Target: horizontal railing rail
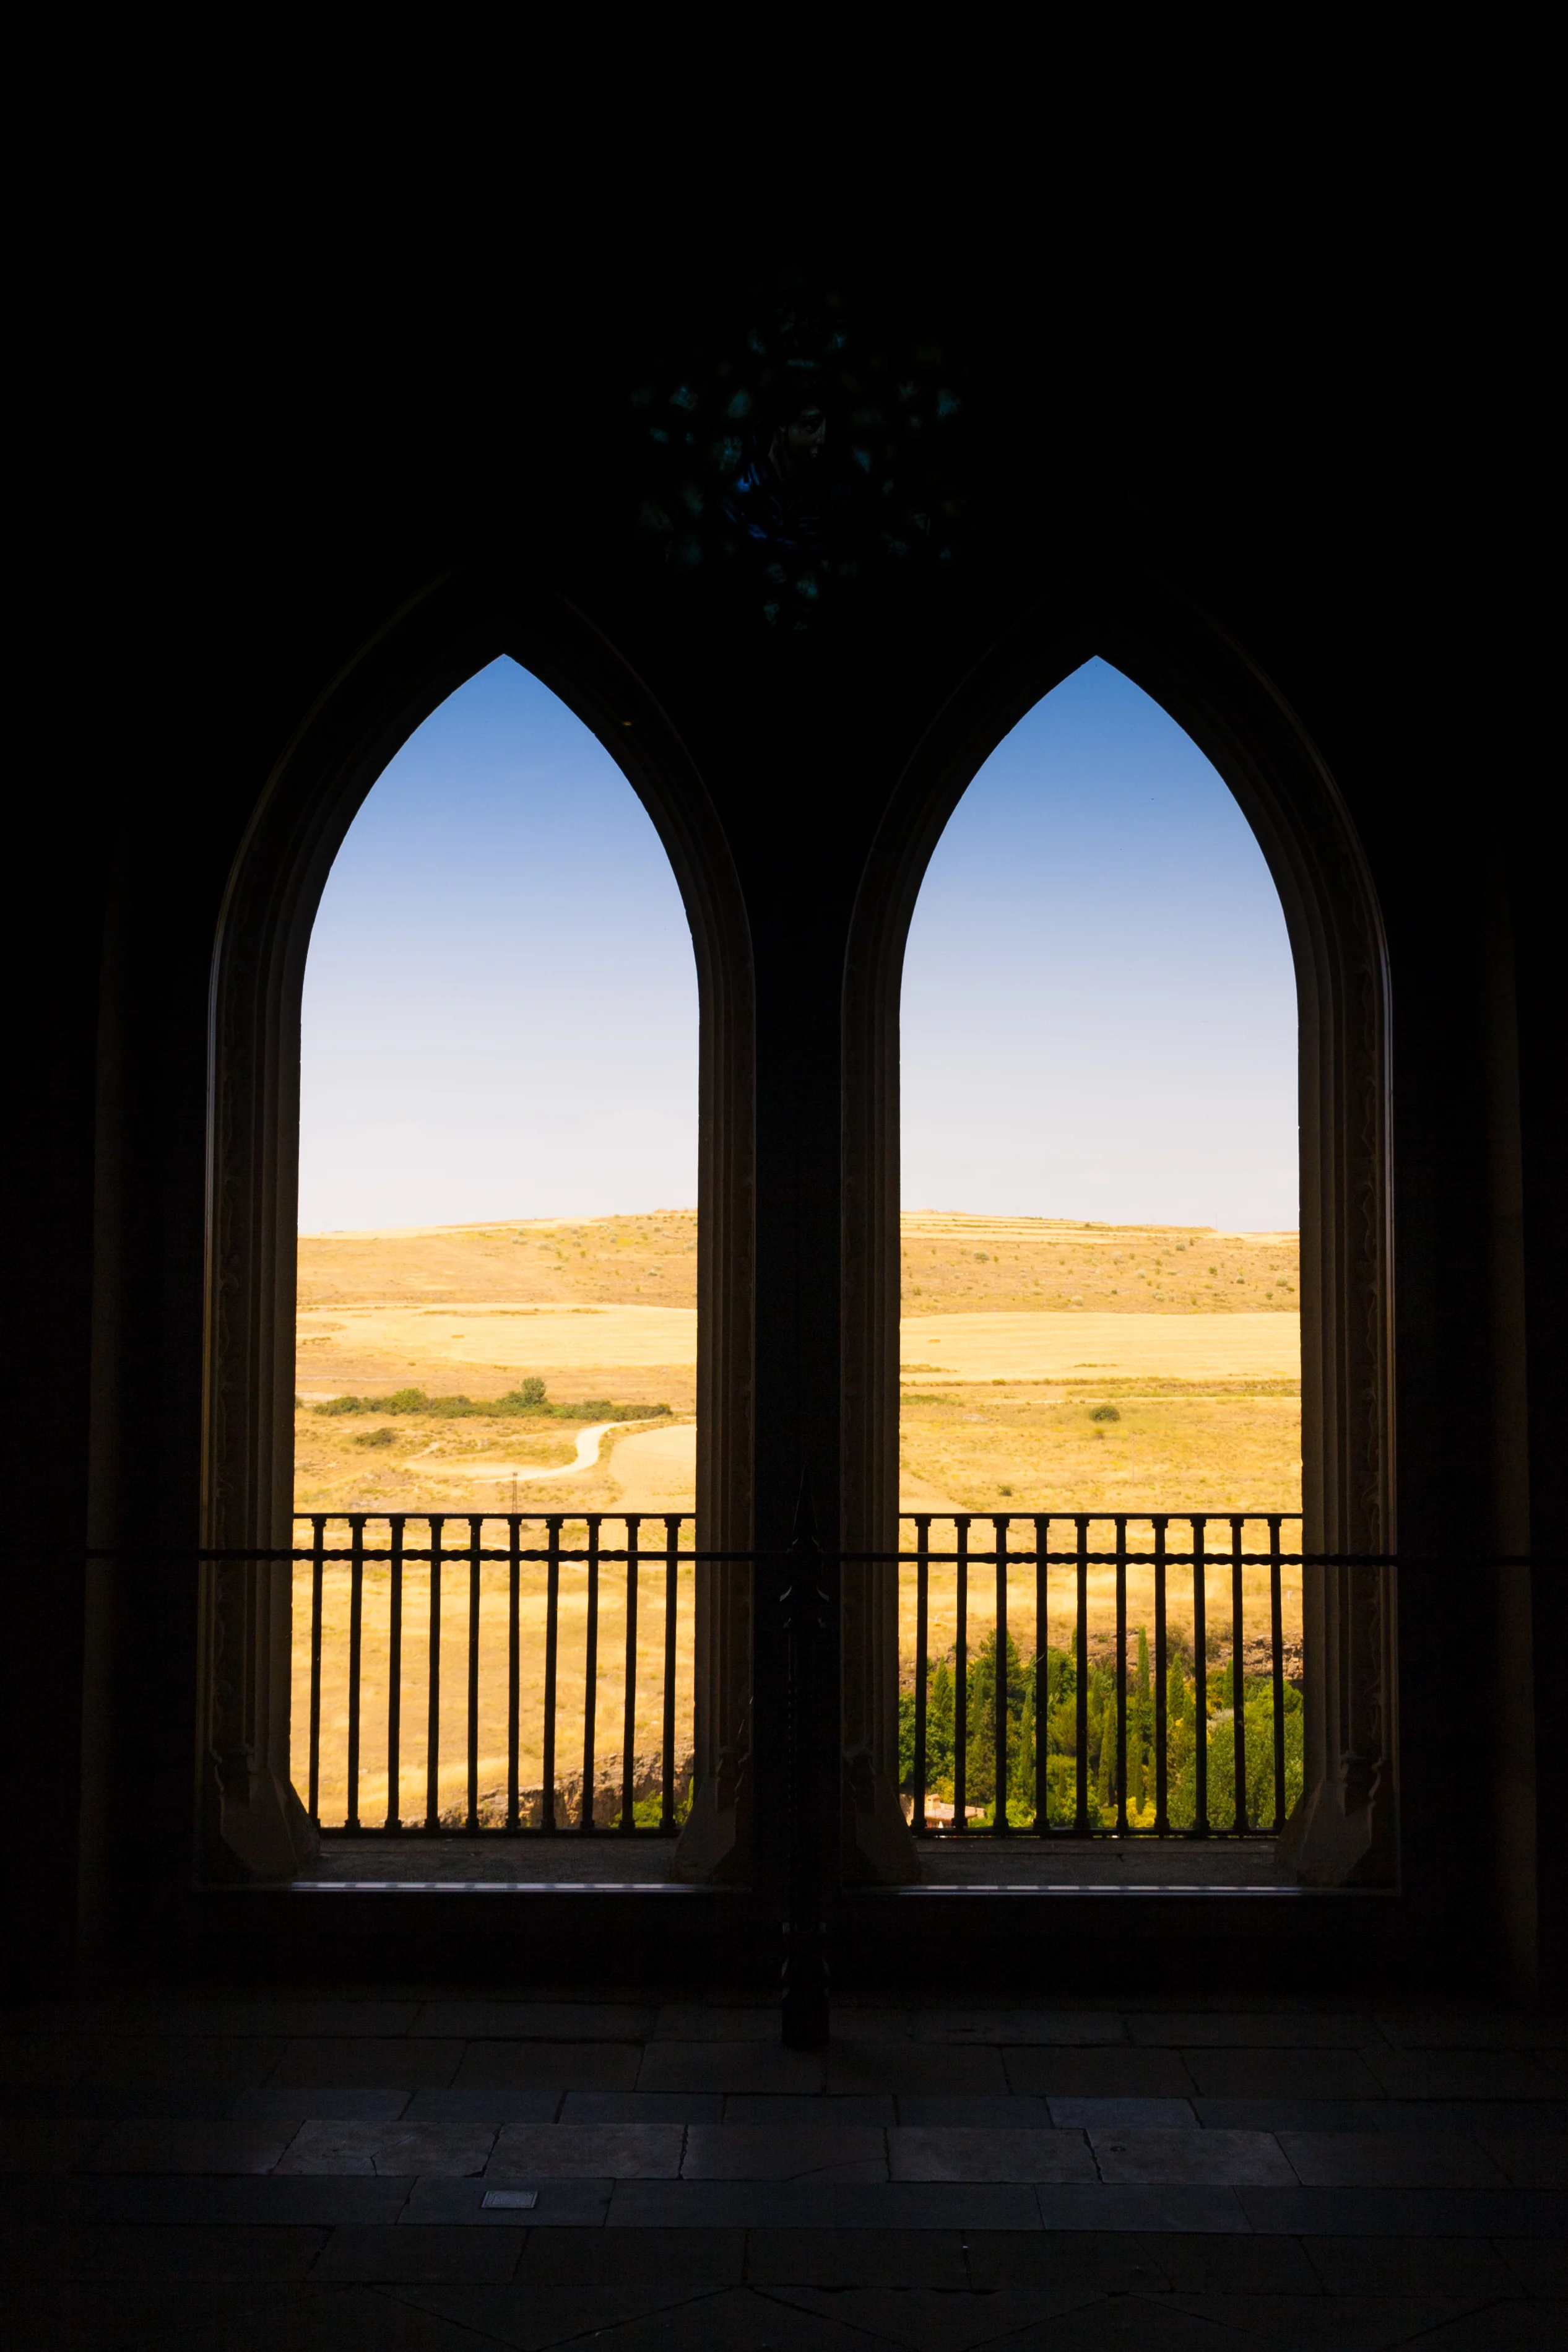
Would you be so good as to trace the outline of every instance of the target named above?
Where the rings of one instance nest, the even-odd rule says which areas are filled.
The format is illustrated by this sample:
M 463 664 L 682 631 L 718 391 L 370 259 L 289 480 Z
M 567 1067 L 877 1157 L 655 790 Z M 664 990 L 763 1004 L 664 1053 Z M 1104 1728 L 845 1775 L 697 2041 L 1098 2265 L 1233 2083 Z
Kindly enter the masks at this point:
M 1529 1555 L 1309 1550 L 1287 1544 L 1299 1513 L 1115 1511 L 906 1512 L 896 1549 L 839 1550 L 811 1543 L 825 1570 L 888 1564 L 900 1582 L 900 1786 L 915 1837 L 1276 1837 L 1289 1817 L 1301 1768 L 1301 1574 L 1311 1570 L 1394 1572 L 1530 1566 Z M 293 1545 L 223 1546 L 152 1542 L 69 1549 L 68 1556 L 100 1563 L 290 1564 L 296 1575 L 294 1725 L 308 1811 L 328 1834 L 662 1835 L 678 1829 L 691 1792 L 695 1570 L 706 1564 L 792 1572 L 800 1549 L 700 1548 L 693 1514 L 479 1510 L 307 1513 Z M 18 1568 L 68 1550 L 11 1543 L 3 1560 Z M 484 1748 L 485 1710 L 501 1727 L 495 1759 Z

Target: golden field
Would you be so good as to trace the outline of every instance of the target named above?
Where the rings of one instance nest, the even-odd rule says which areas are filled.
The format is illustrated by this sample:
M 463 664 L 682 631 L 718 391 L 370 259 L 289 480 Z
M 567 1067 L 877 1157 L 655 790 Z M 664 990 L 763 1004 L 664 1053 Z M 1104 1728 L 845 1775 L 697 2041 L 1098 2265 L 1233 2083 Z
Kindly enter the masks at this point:
M 447 1512 L 446 1542 L 467 1541 L 466 1512 L 690 1511 L 695 1486 L 695 1214 L 675 1211 L 632 1217 L 300 1236 L 295 1504 L 301 1512 Z M 916 1213 L 903 1219 L 901 1499 L 904 1511 L 1293 1510 L 1301 1506 L 1297 1237 Z M 466 1785 L 467 1564 L 443 1571 L 440 1805 L 450 1813 Z M 367 1820 L 387 1809 L 388 1570 L 372 1564 L 365 1579 L 361 1809 Z M 429 1603 L 428 1569 L 406 1570 L 401 1738 L 403 1818 L 423 1816 Z M 321 1819 L 342 1820 L 347 1725 L 348 1576 L 329 1569 L 324 1587 Z M 506 1570 L 481 1572 L 480 1790 L 493 1793 L 506 1780 Z M 338 1395 L 385 1397 L 402 1388 L 492 1401 L 534 1375 L 553 1401 L 580 1407 L 569 1418 L 401 1412 L 323 1415 L 312 1408 Z M 558 1772 L 581 1767 L 584 1571 L 562 1570 Z M 538 1785 L 542 1714 L 543 1570 L 524 1570 L 521 1597 L 521 1782 Z M 603 1570 L 597 1752 L 601 1765 L 622 1746 L 623 1570 Z M 634 1752 L 655 1748 L 663 1698 L 663 1568 L 640 1611 Z M 683 1580 L 677 1616 L 677 1751 L 690 1747 L 691 1595 Z M 296 1580 L 295 1724 L 308 1721 L 308 1569 Z M 1090 1571 L 1088 1624 L 1096 1653 L 1113 1637 L 1113 1572 Z M 1033 1570 L 1011 1578 L 1009 1627 L 1027 1656 L 1035 1645 Z M 1050 1572 L 1050 1639 L 1061 1647 L 1072 1638 L 1072 1578 L 1063 1567 Z M 994 1617 L 995 1570 L 978 1564 L 970 1575 L 970 1646 L 981 1642 Z M 953 1576 L 938 1568 L 932 1579 L 932 1656 L 953 1639 Z M 1244 1639 L 1249 1651 L 1267 1625 L 1267 1572 L 1246 1570 Z M 597 1428 L 599 1400 L 623 1409 L 666 1404 L 671 1416 Z M 1191 1633 L 1190 1572 L 1170 1571 L 1172 1630 Z M 1151 1576 L 1129 1575 L 1129 1626 L 1153 1625 Z M 1229 1570 L 1211 1571 L 1209 1622 L 1228 1635 Z M 908 1578 L 901 1643 L 906 1676 L 914 1664 L 913 1578 Z M 1285 1572 L 1287 1643 L 1300 1629 L 1299 1574 Z

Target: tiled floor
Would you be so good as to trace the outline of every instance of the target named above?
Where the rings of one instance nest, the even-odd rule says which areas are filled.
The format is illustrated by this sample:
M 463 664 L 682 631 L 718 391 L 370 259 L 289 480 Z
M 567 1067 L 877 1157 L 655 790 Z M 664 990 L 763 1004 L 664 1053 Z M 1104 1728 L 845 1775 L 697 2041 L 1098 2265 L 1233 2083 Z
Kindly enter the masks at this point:
M 783 2051 L 771 2009 L 745 2001 L 517 1996 L 427 1987 L 369 1995 L 140 1993 L 0 2011 L 0 2280 L 8 2350 L 468 2352 L 591 2341 L 606 2347 L 1428 2347 L 1484 2352 L 1568 2344 L 1568 2026 L 1529 2014 L 1355 2009 L 1280 2000 L 1237 2005 L 841 2006 L 826 2053 Z

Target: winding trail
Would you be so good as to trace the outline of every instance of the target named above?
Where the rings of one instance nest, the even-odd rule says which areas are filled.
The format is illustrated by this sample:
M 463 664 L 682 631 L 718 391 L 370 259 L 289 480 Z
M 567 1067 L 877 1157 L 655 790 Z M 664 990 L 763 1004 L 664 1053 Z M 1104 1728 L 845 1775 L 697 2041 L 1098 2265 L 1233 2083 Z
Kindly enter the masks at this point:
M 565 1465 L 524 1468 L 508 1464 L 478 1465 L 469 1462 L 453 1462 L 449 1467 L 437 1467 L 420 1455 L 402 1465 L 411 1469 L 417 1461 L 427 1475 L 459 1476 L 470 1483 L 484 1481 L 528 1483 L 578 1475 L 597 1467 L 601 1442 L 608 1431 L 643 1429 L 662 1425 L 664 1415 L 653 1422 L 621 1421 L 588 1425 L 578 1433 L 574 1461 Z

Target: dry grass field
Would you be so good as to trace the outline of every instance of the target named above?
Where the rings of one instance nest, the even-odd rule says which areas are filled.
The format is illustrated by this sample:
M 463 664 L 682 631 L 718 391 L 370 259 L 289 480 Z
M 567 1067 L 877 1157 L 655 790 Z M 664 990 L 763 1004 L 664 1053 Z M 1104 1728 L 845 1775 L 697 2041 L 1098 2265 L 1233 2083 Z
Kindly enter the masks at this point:
M 689 1212 L 300 1238 L 295 1502 L 301 1511 L 690 1510 L 695 1488 L 695 1216 Z M 1301 1501 L 1297 1237 L 916 1213 L 903 1219 L 901 1496 L 905 1511 L 1297 1509 Z M 441 1809 L 460 1805 L 465 1782 L 467 1566 L 444 1570 L 442 1607 Z M 343 1819 L 347 1728 L 347 1575 L 328 1571 L 323 1623 L 321 1818 Z M 506 1575 L 498 1568 L 481 1576 L 480 1783 L 490 1814 L 506 1773 Z M 405 1592 L 401 1812 L 423 1815 L 429 1570 L 410 1567 Z M 361 1807 L 366 1820 L 386 1813 L 387 1571 L 366 1572 Z M 531 1376 L 576 1412 L 561 1418 L 420 1411 L 324 1414 L 315 1408 L 341 1394 L 386 1398 L 401 1389 L 492 1402 Z M 562 1576 L 559 1772 L 580 1769 L 585 1604 L 581 1570 Z M 595 1744 L 601 1763 L 621 1748 L 624 1602 L 621 1570 L 606 1568 L 601 1599 L 600 1706 Z M 543 1572 L 524 1571 L 521 1780 L 538 1784 L 542 1713 Z M 663 1622 L 645 1606 L 639 1623 L 635 1752 L 656 1748 L 663 1676 Z M 690 1721 L 691 1597 L 684 1584 L 678 1614 L 677 1748 L 685 1755 Z M 297 1585 L 295 1723 L 308 1720 L 308 1570 Z M 1113 1573 L 1098 1569 L 1088 1583 L 1091 1645 L 1103 1651 L 1113 1629 Z M 1027 1655 L 1034 1644 L 1032 1570 L 1014 1576 L 1009 1626 Z M 953 1640 L 953 1578 L 938 1570 L 932 1581 L 932 1655 Z M 994 1572 L 977 1566 L 971 1578 L 970 1646 L 994 1622 Z M 1052 1643 L 1072 1639 L 1071 1578 L 1053 1570 L 1048 1605 Z M 1266 1571 L 1247 1571 L 1245 1642 L 1249 1650 L 1266 1627 Z M 1172 1630 L 1191 1634 L 1190 1574 L 1170 1572 Z M 1128 1622 L 1154 1625 L 1149 1577 L 1132 1573 Z M 601 1401 L 622 1409 L 666 1405 L 671 1416 L 605 1426 Z M 1228 1571 L 1211 1580 L 1210 1622 L 1228 1639 Z M 1299 1579 L 1286 1573 L 1287 1640 L 1299 1629 Z M 901 1630 L 907 1670 L 914 1649 L 912 1601 Z

